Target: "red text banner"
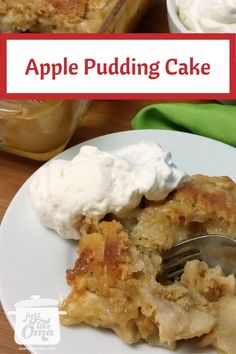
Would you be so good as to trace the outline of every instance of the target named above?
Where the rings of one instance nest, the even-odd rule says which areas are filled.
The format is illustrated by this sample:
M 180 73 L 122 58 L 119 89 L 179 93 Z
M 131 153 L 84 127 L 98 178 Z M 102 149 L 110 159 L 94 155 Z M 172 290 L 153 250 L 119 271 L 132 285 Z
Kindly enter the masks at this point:
M 0 99 L 59 99 L 63 98 L 74 99 L 181 99 L 236 99 L 236 63 L 235 34 L 86 34 L 1 34 L 0 39 Z

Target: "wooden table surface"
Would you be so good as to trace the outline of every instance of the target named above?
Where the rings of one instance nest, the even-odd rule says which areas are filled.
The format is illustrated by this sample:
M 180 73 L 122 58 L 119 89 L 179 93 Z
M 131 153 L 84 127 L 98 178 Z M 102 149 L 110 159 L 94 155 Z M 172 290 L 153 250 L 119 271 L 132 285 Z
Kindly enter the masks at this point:
M 85 140 L 102 135 L 118 131 L 123 131 L 131 129 L 130 121 L 139 110 L 143 107 L 155 101 L 94 101 L 91 105 L 82 123 L 73 136 L 69 144 L 71 146 L 79 143 Z M 41 166 L 41 163 L 29 160 L 2 152 L 0 152 L 0 223 L 11 200 L 17 191 L 26 180 L 35 170 Z M 153 0 L 153 8 L 147 14 L 137 29 L 140 32 L 168 32 L 165 1 L 163 0 Z M 19 353 L 21 348 L 14 342 L 13 332 L 0 305 L 0 354 L 12 354 Z M 23 352 L 28 353 L 25 349 Z M 69 352 L 64 354 L 70 354 Z

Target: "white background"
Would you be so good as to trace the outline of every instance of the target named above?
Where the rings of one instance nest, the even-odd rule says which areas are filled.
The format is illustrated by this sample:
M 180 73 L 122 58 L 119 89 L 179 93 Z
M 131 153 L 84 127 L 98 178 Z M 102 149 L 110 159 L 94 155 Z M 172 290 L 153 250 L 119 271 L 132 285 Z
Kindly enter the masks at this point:
M 229 93 L 229 60 L 230 52 L 228 40 L 111 40 L 18 40 L 8 39 L 7 44 L 7 93 Z M 111 63 L 117 55 L 121 64 L 127 57 L 136 58 L 136 62 L 145 62 L 149 63 L 160 61 L 160 78 L 151 81 L 147 76 L 97 75 L 95 69 L 88 76 L 84 76 L 84 58 L 92 58 L 99 62 Z M 79 74 L 74 76 L 58 76 L 54 82 L 49 74 L 43 81 L 31 72 L 27 77 L 25 73 L 29 60 L 33 57 L 37 64 L 48 62 L 53 63 L 62 62 L 64 57 L 68 57 L 69 64 L 75 62 L 79 64 Z M 165 71 L 165 62 L 171 58 L 177 58 L 179 63 L 184 62 L 188 63 L 190 57 L 194 57 L 194 61 L 202 63 L 208 62 L 211 66 L 211 73 L 207 76 L 202 75 L 194 76 L 167 75 Z

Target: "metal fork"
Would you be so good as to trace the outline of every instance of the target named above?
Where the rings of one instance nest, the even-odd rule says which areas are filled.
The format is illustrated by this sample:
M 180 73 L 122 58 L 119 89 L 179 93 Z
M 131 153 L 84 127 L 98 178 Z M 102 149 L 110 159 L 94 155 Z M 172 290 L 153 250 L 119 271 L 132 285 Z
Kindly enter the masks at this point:
M 171 281 L 178 280 L 182 273 L 183 273 L 186 262 L 197 259 L 205 262 L 211 267 L 215 267 L 216 265 L 220 265 L 225 275 L 233 274 L 236 275 L 236 240 L 227 236 L 215 234 L 205 235 L 190 239 L 184 241 L 175 245 L 172 249 L 162 253 L 162 261 L 163 269 L 162 280 L 167 281 Z

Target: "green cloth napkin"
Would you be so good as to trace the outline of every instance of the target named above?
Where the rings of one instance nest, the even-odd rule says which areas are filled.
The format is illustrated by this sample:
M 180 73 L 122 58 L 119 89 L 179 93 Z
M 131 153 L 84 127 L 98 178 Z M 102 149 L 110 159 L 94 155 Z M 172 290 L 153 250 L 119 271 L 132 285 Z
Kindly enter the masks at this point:
M 135 129 L 162 129 L 183 131 L 204 136 L 218 140 L 236 147 L 236 106 L 230 105 L 225 105 L 217 103 L 161 103 L 145 107 L 145 108 L 140 111 L 132 121 L 132 127 Z

